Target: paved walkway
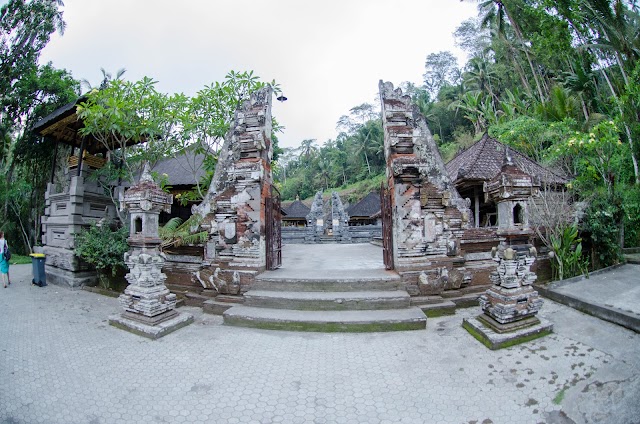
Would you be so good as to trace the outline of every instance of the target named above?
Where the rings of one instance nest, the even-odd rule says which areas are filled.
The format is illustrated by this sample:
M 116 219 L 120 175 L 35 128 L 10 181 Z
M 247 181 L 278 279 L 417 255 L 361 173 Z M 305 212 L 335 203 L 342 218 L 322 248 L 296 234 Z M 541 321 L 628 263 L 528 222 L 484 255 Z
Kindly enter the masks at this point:
M 640 419 L 640 335 L 548 300 L 540 313 L 555 324 L 555 333 L 537 341 L 495 352 L 488 350 L 461 328 L 462 318 L 479 313 L 476 308 L 460 311 L 454 316 L 429 319 L 425 331 L 363 334 L 308 334 L 225 327 L 218 316 L 203 315 L 198 308 L 183 308 L 196 316 L 195 323 L 154 342 L 108 326 L 107 317 L 120 309 L 117 300 L 84 291 L 51 286 L 41 288 L 30 286 L 30 265 L 12 266 L 13 285 L 0 291 L 0 423 L 14 423 L 290 423 L 637 423 Z

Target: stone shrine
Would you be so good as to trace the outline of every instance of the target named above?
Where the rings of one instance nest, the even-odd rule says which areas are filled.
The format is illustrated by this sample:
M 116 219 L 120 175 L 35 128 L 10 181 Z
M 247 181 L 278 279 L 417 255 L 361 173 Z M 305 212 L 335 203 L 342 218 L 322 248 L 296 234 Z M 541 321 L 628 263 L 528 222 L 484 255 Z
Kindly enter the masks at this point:
M 493 260 L 498 263 L 497 270 L 491 274 L 490 278 L 493 285 L 478 299 L 483 313 L 474 319 L 465 319 L 462 326 L 491 349 L 497 349 L 544 336 L 552 331 L 552 325 L 536 316 L 543 302 L 532 286 L 538 276 L 530 269 L 536 259 L 537 252 L 531 241 L 533 234 L 528 222 L 527 203 L 528 199 L 538 194 L 541 183 L 514 166 L 507 149 L 501 173 L 484 185 L 485 197 L 496 202 L 498 213 L 498 234 L 504 238 L 500 245 L 492 249 Z
M 124 195 L 123 208 L 129 211 L 130 221 L 130 237 L 126 240 L 132 249 L 123 256 L 130 271 L 125 277 L 129 284 L 119 299 L 124 311 L 121 315 L 110 317 L 109 324 L 155 340 L 194 321 L 191 315 L 178 313 L 175 309 L 177 300 L 176 295 L 170 292 L 164 284 L 166 276 L 161 270 L 166 259 L 159 249 L 161 241 L 158 234 L 159 217 L 160 211 L 169 212 L 174 197 L 162 191 L 149 174 L 148 163 L 138 183 L 127 190 Z

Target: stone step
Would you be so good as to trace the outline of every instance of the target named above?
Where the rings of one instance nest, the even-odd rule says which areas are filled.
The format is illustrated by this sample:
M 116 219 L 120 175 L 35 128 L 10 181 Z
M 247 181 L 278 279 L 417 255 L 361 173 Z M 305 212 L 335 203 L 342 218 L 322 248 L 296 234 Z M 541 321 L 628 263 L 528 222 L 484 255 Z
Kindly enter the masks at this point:
M 239 305 L 236 303 L 222 302 L 214 300 L 207 300 L 202 303 L 203 312 L 216 315 L 221 315 L 227 310 L 234 306 Z
M 433 303 L 421 305 L 419 307 L 424 313 L 427 317 L 432 318 L 447 315 L 454 315 L 456 310 L 456 305 L 453 301 L 445 300 L 439 303 Z
M 364 310 L 397 309 L 410 307 L 410 297 L 406 291 L 397 290 L 393 291 L 354 291 L 326 292 L 294 291 L 250 290 L 245 295 L 245 306 L 280 309 L 337 311 L 342 310 Z
M 310 276 L 306 277 L 298 276 L 262 276 L 257 277 L 252 288 L 258 290 L 280 291 L 321 292 L 338 292 L 361 291 L 393 291 L 403 289 L 401 279 L 397 274 L 391 273 L 387 275 L 357 276 L 350 276 L 338 273 L 337 275 L 327 275 L 324 271 L 322 276 Z
M 461 308 L 465 308 L 474 307 L 479 305 L 479 298 L 482 293 L 470 293 L 450 300 L 457 305 L 455 307 Z
M 296 331 L 333 332 L 368 332 L 418 330 L 426 328 L 426 317 L 420 309 L 415 307 L 401 309 L 354 311 L 307 311 L 261 308 L 237 305 L 224 312 L 224 323 L 228 325 L 267 329 Z

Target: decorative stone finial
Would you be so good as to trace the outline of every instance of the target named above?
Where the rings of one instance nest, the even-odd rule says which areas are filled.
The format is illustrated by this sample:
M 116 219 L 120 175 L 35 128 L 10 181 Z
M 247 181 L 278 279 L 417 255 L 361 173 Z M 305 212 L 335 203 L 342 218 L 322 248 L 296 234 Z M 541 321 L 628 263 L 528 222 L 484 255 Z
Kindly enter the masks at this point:
M 142 174 L 140 178 L 140 183 L 145 182 L 154 182 L 150 172 L 149 162 L 145 162 Z
M 514 166 L 514 164 L 511 156 L 509 147 L 507 146 L 505 146 L 505 155 L 503 163 L 503 167 L 506 166 Z

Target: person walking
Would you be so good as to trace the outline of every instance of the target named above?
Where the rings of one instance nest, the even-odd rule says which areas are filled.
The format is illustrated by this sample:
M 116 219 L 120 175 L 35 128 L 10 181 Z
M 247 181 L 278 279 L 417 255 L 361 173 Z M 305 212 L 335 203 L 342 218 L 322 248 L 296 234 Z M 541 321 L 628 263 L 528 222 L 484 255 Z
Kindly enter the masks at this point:
M 0 230 L 0 274 L 5 289 L 6 287 L 11 284 L 9 276 L 9 261 L 4 258 L 4 254 L 5 247 L 8 248 L 8 245 L 4 237 L 4 232 Z

